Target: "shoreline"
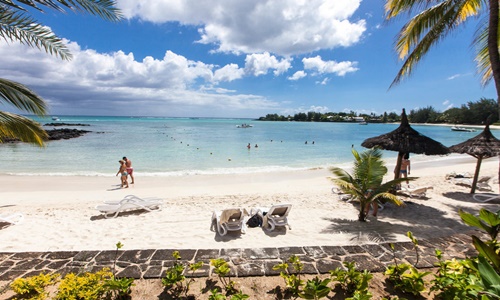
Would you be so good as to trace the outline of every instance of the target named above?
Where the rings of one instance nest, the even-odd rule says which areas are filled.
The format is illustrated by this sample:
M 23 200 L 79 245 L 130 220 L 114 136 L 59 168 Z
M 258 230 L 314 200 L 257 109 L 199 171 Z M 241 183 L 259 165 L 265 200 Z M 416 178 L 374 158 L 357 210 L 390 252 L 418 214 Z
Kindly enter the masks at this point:
M 333 176 L 328 169 L 312 169 L 299 171 L 255 174 L 193 175 L 174 177 L 146 177 L 136 176 L 136 184 L 127 189 L 119 188 L 119 177 L 51 176 L 22 176 L 0 175 L 0 214 L 22 213 L 25 219 L 19 224 L 0 229 L 0 252 L 56 251 L 89 250 L 112 250 L 118 241 L 124 244 L 124 249 L 203 249 L 311 246 L 328 246 L 407 241 L 406 232 L 411 230 L 417 239 L 445 236 L 461 232 L 470 228 L 461 222 L 457 212 L 459 207 L 475 213 L 482 207 L 495 207 L 499 204 L 484 204 L 474 201 L 469 193 L 470 188 L 457 185 L 444 179 L 445 175 L 453 171 L 474 173 L 477 159 L 464 155 L 451 159 L 412 161 L 411 176 L 419 177 L 413 184 L 419 186 L 434 186 L 425 199 L 402 197 L 408 205 L 402 207 L 389 206 L 380 212 L 378 219 L 370 218 L 367 223 L 357 222 L 358 207 L 354 204 L 341 201 L 330 191 L 333 185 L 327 177 Z M 291 203 L 293 207 L 288 219 L 293 229 L 268 233 L 259 228 L 249 228 L 246 234 L 231 234 L 221 238 L 209 230 L 212 211 L 234 207 L 267 207 L 279 203 Z M 112 219 L 106 219 L 93 207 L 106 201 L 119 200 L 130 194 L 142 197 L 158 197 L 163 199 L 163 210 L 156 212 L 128 213 Z M 499 160 L 492 158 L 483 161 L 480 176 L 489 175 L 497 179 Z M 393 164 L 387 164 L 389 171 L 387 178 L 391 180 Z M 498 184 L 490 180 L 494 193 L 498 193 Z

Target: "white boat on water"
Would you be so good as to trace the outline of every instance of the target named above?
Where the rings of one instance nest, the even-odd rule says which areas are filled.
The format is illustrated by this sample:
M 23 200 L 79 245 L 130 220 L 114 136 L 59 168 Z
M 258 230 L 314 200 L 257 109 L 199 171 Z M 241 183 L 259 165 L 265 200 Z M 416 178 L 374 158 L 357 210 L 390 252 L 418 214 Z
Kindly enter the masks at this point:
M 365 121 L 363 121 L 358 124 L 360 125 L 365 125 L 369 124 Z
M 55 116 L 54 116 L 53 115 L 52 120 L 57 121 L 61 120 L 57 117 Z
M 475 132 L 477 130 L 470 128 L 456 126 L 452 126 L 451 129 L 453 131 L 471 132 Z

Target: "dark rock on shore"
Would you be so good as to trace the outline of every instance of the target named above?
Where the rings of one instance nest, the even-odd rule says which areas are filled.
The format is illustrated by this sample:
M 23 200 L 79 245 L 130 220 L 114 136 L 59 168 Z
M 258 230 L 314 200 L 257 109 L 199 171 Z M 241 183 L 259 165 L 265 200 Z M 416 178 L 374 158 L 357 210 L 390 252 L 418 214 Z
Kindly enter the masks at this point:
M 46 131 L 48 135 L 48 139 L 49 141 L 75 138 L 79 137 L 87 133 L 92 132 L 90 131 L 73 129 L 63 128 L 65 129 L 58 129 L 46 130 Z M 4 139 L 4 143 L 13 143 L 20 142 L 20 140 L 18 139 L 6 139 L 8 138 Z
M 56 140 L 67 139 L 76 138 L 81 136 L 91 131 L 73 129 L 63 128 L 65 129 L 60 129 L 46 130 L 47 134 L 49 135 L 48 140 Z
M 49 123 L 42 125 L 45 126 L 51 126 L 55 127 L 66 126 L 91 126 L 88 124 L 83 124 L 75 123 L 77 124 L 67 123 Z

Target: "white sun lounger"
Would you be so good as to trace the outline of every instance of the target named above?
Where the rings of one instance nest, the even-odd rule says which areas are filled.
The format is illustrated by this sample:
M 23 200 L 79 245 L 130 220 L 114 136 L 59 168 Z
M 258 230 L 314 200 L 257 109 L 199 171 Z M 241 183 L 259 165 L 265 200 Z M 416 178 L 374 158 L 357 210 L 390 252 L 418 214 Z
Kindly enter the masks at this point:
M 481 190 L 490 191 L 492 190 L 492 188 L 489 184 L 490 179 L 491 181 L 491 176 L 483 176 L 477 179 L 476 188 Z M 454 178 L 454 183 L 458 185 L 462 185 L 470 187 L 472 187 L 473 178 Z
M 9 225 L 14 225 L 20 223 L 24 218 L 24 216 L 20 213 L 13 213 L 15 214 L 5 215 L 0 215 L 0 223 L 6 223 Z
M 109 201 L 95 207 L 99 211 L 104 214 L 105 218 L 113 217 L 117 217 L 120 212 L 135 210 L 145 210 L 150 211 L 161 210 L 162 202 L 161 198 L 140 198 L 136 196 L 132 195 L 128 195 L 119 201 Z
M 262 208 L 252 209 L 251 214 L 257 214 L 261 217 L 263 221 L 262 228 L 263 228 L 269 231 L 273 231 L 277 226 L 288 226 L 291 231 L 291 227 L 288 222 L 288 216 L 292 206 L 291 204 L 278 204 L 268 208 Z
M 246 222 L 248 217 L 248 213 L 246 209 L 236 208 L 233 208 L 220 211 L 213 211 L 212 217 L 211 230 L 214 231 L 216 227 L 217 232 L 220 236 L 224 236 L 230 231 L 241 231 L 241 233 L 246 233 Z
M 485 203 L 488 202 L 496 200 L 500 200 L 500 195 L 498 194 L 474 194 L 473 197 L 474 200 Z
M 421 198 L 426 197 L 426 194 L 427 190 L 432 189 L 434 188 L 431 186 L 423 186 L 417 187 L 410 185 L 407 186 L 402 186 L 402 191 L 409 195 L 411 197 L 416 197 Z

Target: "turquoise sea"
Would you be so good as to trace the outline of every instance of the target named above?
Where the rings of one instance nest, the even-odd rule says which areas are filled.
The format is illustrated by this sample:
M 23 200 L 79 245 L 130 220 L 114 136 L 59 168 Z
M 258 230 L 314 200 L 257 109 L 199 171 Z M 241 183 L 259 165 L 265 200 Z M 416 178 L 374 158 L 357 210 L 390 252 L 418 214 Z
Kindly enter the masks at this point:
M 351 145 L 360 151 L 365 150 L 360 145 L 365 139 L 386 133 L 397 128 L 398 124 L 371 124 L 363 126 L 356 123 L 321 123 L 256 121 L 248 119 L 176 118 L 138 117 L 63 116 L 59 116 L 59 120 L 32 118 L 43 124 L 58 122 L 91 125 L 83 127 L 75 126 L 67 127 L 92 131 L 81 137 L 69 140 L 49 141 L 45 148 L 25 144 L 0 144 L 0 174 L 31 175 L 55 175 L 114 176 L 119 166 L 117 161 L 125 155 L 132 160 L 135 172 L 141 176 L 174 176 L 192 174 L 231 174 L 255 172 L 280 171 L 337 166 L 346 167 L 352 165 Z M 480 129 L 476 132 L 453 132 L 446 126 L 411 125 L 414 129 L 448 146 L 464 141 L 480 133 Z M 384 150 L 384 158 L 389 162 L 393 162 L 398 153 Z M 414 155 L 411 160 L 447 159 L 445 157 L 426 157 Z M 236 128 L 242 124 L 252 124 L 252 128 Z M 495 136 L 500 136 L 496 130 L 491 130 Z M 247 150 L 248 142 L 252 147 Z M 50 125 L 45 129 L 53 129 Z

